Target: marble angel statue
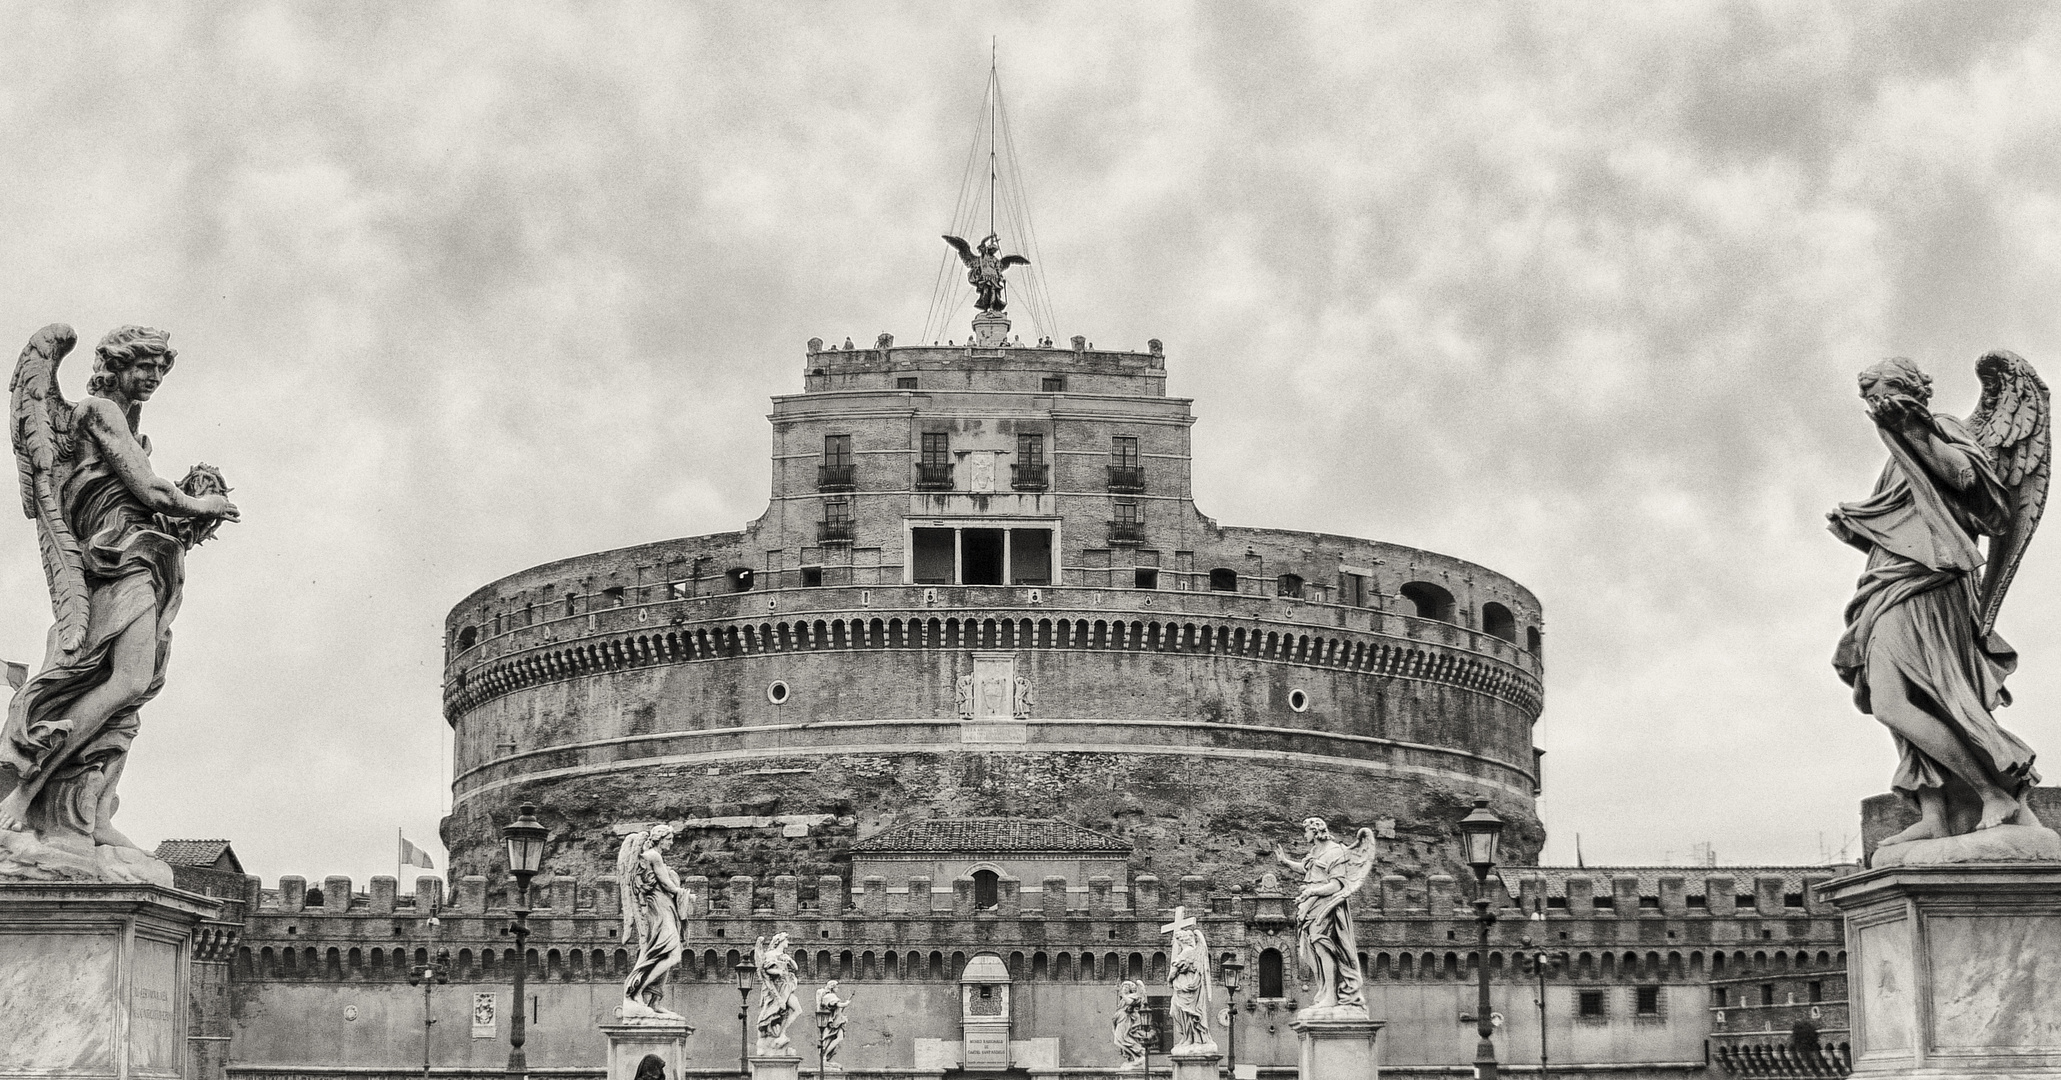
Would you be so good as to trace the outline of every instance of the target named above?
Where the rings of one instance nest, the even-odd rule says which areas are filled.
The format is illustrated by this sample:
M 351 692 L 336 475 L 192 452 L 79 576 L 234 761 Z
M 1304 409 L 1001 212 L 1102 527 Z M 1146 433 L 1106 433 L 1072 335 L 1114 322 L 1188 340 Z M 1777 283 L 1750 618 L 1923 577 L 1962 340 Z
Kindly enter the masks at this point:
M 834 1063 L 835 1056 L 841 1048 L 848 1022 L 847 1014 L 852 998 L 838 995 L 838 981 L 832 979 L 815 993 L 817 1021 L 819 1026 L 819 1057 L 826 1068 L 838 1068 Z
M 1859 374 L 1860 394 L 1890 456 L 1870 497 L 1829 512 L 1831 532 L 1867 555 L 1866 569 L 1845 612 L 1846 628 L 1834 656 L 1835 670 L 1853 690 L 1855 704 L 1891 730 L 1900 757 L 1891 787 L 1916 804 L 1920 820 L 1877 847 L 1878 866 L 1890 847 L 2009 826 L 2026 827 L 1963 842 L 1993 844 L 1992 857 L 2061 857 L 2061 838 L 2041 826 L 2027 801 L 2038 780 L 2032 748 L 1998 724 L 1993 711 L 2011 701 L 2003 681 L 2016 668 L 2017 654 L 1994 630 L 1998 612 L 2043 511 L 2051 468 L 2049 389 L 2028 362 L 2001 350 L 1977 360 L 1982 397 L 1967 421 L 1930 411 L 1931 378 L 1906 358 L 1885 359 Z
M 1169 1008 L 1176 1039 L 1173 1052 L 1214 1052 L 1217 1048 L 1212 1032 L 1213 987 L 1207 943 L 1200 925 L 1191 919 L 1174 931 L 1170 953 L 1168 977 L 1171 994 Z
M 1123 1068 L 1138 1068 L 1144 1065 L 1146 1058 L 1146 1040 L 1150 1030 L 1150 1017 L 1140 983 L 1133 980 L 1124 980 L 1120 987 L 1117 1008 L 1112 1017 L 1113 1041 L 1120 1054 Z
M 789 937 L 784 931 L 769 938 L 762 936 L 755 941 L 752 955 L 759 981 L 761 1000 L 756 1022 L 757 1038 L 756 1053 L 761 1056 L 792 1056 L 791 1042 L 785 1031 L 800 1011 L 798 996 L 798 966 L 789 951 Z
M 1298 957 L 1316 976 L 1310 1004 L 1298 1014 L 1303 1019 L 1363 1019 L 1366 1015 L 1350 900 L 1365 882 L 1374 864 L 1376 844 L 1372 831 L 1363 827 L 1350 847 L 1335 841 L 1323 819 L 1312 817 L 1303 822 L 1304 834 L 1311 847 L 1306 857 L 1294 860 L 1276 848 L 1278 862 L 1302 875 L 1303 884 L 1296 901 L 1296 938 Z
M 173 620 L 180 608 L 186 552 L 212 536 L 222 522 L 240 520 L 219 470 L 199 464 L 176 486 L 153 472 L 148 438 L 139 433 L 140 411 L 168 374 L 176 356 L 164 331 L 127 325 L 108 333 L 96 347 L 87 397 L 74 403 L 61 396 L 56 370 L 77 340 L 72 328 L 55 323 L 40 330 L 23 350 L 11 383 L 11 439 L 18 463 L 25 514 L 35 522 L 55 617 L 42 667 L 15 691 L 0 731 L 0 880 L 96 879 L 171 884 L 171 872 L 113 826 L 127 753 L 140 728 L 140 709 L 164 686 Z
M 663 857 L 673 844 L 674 829 L 659 823 L 627 837 L 620 848 L 616 866 L 621 898 L 623 942 L 636 941 L 638 951 L 624 985 L 623 1018 L 631 1021 L 654 1018 L 676 1020 L 682 1017 L 659 1006 L 667 976 L 682 960 L 684 949 L 683 921 L 689 906 L 689 893 Z

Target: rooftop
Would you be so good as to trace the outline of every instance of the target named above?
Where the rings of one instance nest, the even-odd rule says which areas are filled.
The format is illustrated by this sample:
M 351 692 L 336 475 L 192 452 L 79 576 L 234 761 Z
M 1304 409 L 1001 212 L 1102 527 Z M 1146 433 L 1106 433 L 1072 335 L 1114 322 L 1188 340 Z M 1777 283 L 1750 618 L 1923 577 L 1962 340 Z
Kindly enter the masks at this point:
M 886 829 L 853 845 L 853 852 L 934 853 L 1012 852 L 1085 852 L 1130 854 L 1131 845 L 1115 837 L 1053 819 L 973 818 L 969 819 L 934 819 L 912 822 Z
M 227 856 L 229 865 L 223 869 L 242 874 L 243 868 L 230 847 L 230 841 L 223 839 L 202 840 L 182 839 L 167 839 L 160 843 L 154 853 L 155 857 L 170 865 L 215 869 L 218 861 Z

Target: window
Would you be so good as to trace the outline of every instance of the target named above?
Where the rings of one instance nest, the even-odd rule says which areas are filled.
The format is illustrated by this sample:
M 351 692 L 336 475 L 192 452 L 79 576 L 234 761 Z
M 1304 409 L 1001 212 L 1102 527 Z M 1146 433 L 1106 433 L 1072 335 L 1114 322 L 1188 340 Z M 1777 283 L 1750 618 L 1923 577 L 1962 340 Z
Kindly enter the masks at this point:
M 1041 382 L 1041 391 L 1049 393 L 1065 392 L 1066 387 L 1066 381 L 1064 376 L 1044 376 Z
M 1136 499 L 1115 499 L 1112 505 L 1113 515 L 1110 528 L 1110 539 L 1112 543 L 1137 543 L 1143 540 L 1142 506 Z
M 1368 579 L 1365 575 L 1342 571 L 1339 575 L 1339 602 L 1347 606 L 1362 607 L 1367 606 L 1368 596 Z
M 457 649 L 462 650 L 470 649 L 476 644 L 478 637 L 478 628 L 474 626 L 466 626 L 460 630 L 457 639 Z
M 737 567 L 725 572 L 732 592 L 743 592 L 750 591 L 753 586 L 754 573 L 749 567 Z M 619 590 L 609 590 L 613 593 L 619 593 Z
M 896 388 L 899 390 L 914 390 L 918 388 L 918 381 L 916 377 L 910 376 L 896 378 Z
M 921 434 L 921 454 L 918 464 L 917 487 L 949 489 L 952 485 L 952 468 L 949 432 L 926 432 Z
M 1759 989 L 1760 991 L 1760 1004 L 1764 1006 L 1771 1006 L 1775 1004 L 1775 986 L 1772 984 L 1762 984 Z
M 1578 991 L 1578 1016 L 1587 1019 L 1602 1019 L 1605 1015 L 1605 1002 L 1604 991 L 1600 989 L 1587 989 Z
M 982 869 L 974 872 L 972 876 L 973 882 L 974 904 L 976 910 L 993 910 L 999 906 L 999 876 L 994 870 Z M 984 992 L 989 988 L 983 987 Z
M 847 434 L 834 434 L 824 436 L 822 461 L 819 467 L 819 489 L 825 490 L 848 489 L 854 485 L 854 465 L 851 449 L 851 436 Z
M 1724 987 L 1717 987 L 1713 989 L 1713 1006 L 1717 1008 L 1724 1008 L 1728 1007 L 1728 989 Z
M 1044 452 L 1044 436 L 1040 433 L 1019 433 L 1017 440 L 1016 460 L 1012 467 L 1012 487 L 1017 490 L 1044 490 L 1049 482 Z
M 1452 594 L 1441 586 L 1427 582 L 1411 582 L 1402 586 L 1400 594 L 1414 605 L 1414 613 L 1417 617 L 1452 622 L 1454 618 L 1455 603 Z
M 1048 529 L 1011 529 L 1009 550 L 1012 583 L 1019 585 L 1048 585 L 1052 582 L 1051 543 L 1052 531 Z
M 1535 657 L 1540 653 L 1542 644 L 1540 630 L 1536 627 L 1526 627 L 1526 647 Z
M 1209 578 L 1209 587 L 1211 591 L 1227 592 L 1236 593 L 1238 589 L 1238 576 L 1235 571 L 1224 568 L 1215 568 L 1210 571 Z
M 970 585 L 1004 585 L 1004 529 L 966 529 L 961 531 L 960 542 L 961 582 Z
M 1508 608 L 1500 603 L 1491 602 L 1484 605 L 1482 611 L 1482 629 L 1490 635 L 1513 643 L 1517 640 L 1514 616 Z
M 1277 595 L 1284 597 L 1302 598 L 1304 580 L 1298 575 L 1292 574 L 1284 574 L 1279 577 L 1277 585 Z
M 1140 589 L 1158 589 L 1158 568 L 1146 567 L 1137 567 L 1134 571 L 1134 587 Z
M 1813 980 L 1808 983 L 1808 1002 L 1815 1004 L 1823 1001 L 1823 982 L 1818 980 Z
M 823 568 L 819 566 L 807 566 L 800 569 L 800 582 L 803 587 L 820 587 L 823 583 Z
M 843 498 L 824 499 L 824 517 L 819 530 L 819 540 L 823 542 L 849 541 L 853 539 L 853 527 L 850 512 L 850 500 Z
M 604 589 L 603 594 L 607 599 L 611 607 L 621 607 L 625 605 L 626 591 L 623 586 L 612 586 Z
M 1285 998 L 1284 977 L 1284 962 L 1282 953 L 1277 949 L 1270 948 L 1260 951 L 1258 967 L 1258 996 L 1262 998 Z
M 1642 1016 L 1658 1016 L 1660 1011 L 1660 995 L 1658 986 L 1640 986 L 1636 988 L 1636 1014 Z
M 912 530 L 913 556 L 913 573 L 916 584 L 950 584 L 954 581 L 956 562 L 956 530 L 947 528 L 919 528 Z
M 1143 491 L 1143 479 L 1138 450 L 1138 439 L 1134 436 L 1113 436 L 1108 486 L 1111 491 Z

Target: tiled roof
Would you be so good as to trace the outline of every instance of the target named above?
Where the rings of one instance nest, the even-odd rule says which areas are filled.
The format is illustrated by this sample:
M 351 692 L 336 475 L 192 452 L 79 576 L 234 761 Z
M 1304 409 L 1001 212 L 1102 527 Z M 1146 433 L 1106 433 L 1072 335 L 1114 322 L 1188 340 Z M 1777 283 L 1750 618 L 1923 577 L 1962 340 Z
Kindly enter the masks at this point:
M 154 853 L 156 858 L 170 865 L 211 868 L 226 852 L 237 871 L 241 871 L 240 862 L 229 849 L 230 842 L 222 839 L 201 840 L 169 839 L 161 842 Z
M 855 852 L 936 852 L 941 853 L 1002 852 L 1069 852 L 1130 853 L 1130 845 L 1114 837 L 1052 819 L 975 818 L 967 819 L 935 819 L 913 822 L 889 828 L 852 845 Z
M 1606 897 L 1612 894 L 1614 878 L 1635 876 L 1641 896 L 1658 896 L 1658 879 L 1663 876 L 1680 876 L 1683 880 L 1685 896 L 1704 896 L 1707 877 L 1733 877 L 1735 894 L 1753 892 L 1756 877 L 1770 876 L 1783 878 L 1785 893 L 1801 892 L 1804 875 L 1836 877 L 1855 872 L 1859 869 L 1851 863 L 1806 866 L 1676 866 L 1518 867 L 1498 868 L 1513 892 L 1524 879 L 1539 878 L 1545 880 L 1547 896 L 1566 896 L 1566 879 L 1577 875 L 1591 878 L 1594 895 Z

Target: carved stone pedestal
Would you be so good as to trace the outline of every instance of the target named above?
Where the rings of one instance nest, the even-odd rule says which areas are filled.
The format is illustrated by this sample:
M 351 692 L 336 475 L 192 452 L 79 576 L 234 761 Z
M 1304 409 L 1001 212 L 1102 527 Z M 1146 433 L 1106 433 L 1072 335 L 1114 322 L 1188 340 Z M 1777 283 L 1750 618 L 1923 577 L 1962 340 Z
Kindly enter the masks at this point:
M 975 346 L 982 348 L 996 348 L 1006 343 L 1012 325 L 1007 316 L 1001 313 L 983 311 L 974 317 L 972 324 L 976 334 Z
M 693 1030 L 684 1020 L 644 1019 L 633 1022 L 621 1022 L 599 1025 L 608 1040 L 606 1080 L 635 1080 L 646 1057 L 655 1057 L 663 1067 L 665 1080 L 679 1080 L 687 1063 L 686 1043 Z
M 1289 1026 L 1297 1032 L 1300 1041 L 1299 1080 L 1373 1080 L 1379 1075 L 1375 1046 L 1376 1035 L 1385 1021 L 1356 1019 L 1293 1020 Z
M 1171 1053 L 1172 1067 L 1172 1080 L 1219 1080 L 1218 1064 L 1223 1056 L 1214 1050 L 1185 1050 L 1177 1048 Z
M 2061 1077 L 2061 922 L 2061 861 L 1887 867 L 1836 880 L 1822 887 L 1823 895 L 1844 913 L 1847 945 L 1853 1076 L 1871 1078 L 1997 1078 L 2003 1080 Z
M 195 1070 L 188 1038 L 191 1021 L 189 983 L 196 927 L 219 912 L 218 903 L 195 894 L 148 884 L 33 883 L 0 885 L 0 1043 L 0 1080 L 91 1078 L 98 1080 L 175 1080 Z
M 753 1080 L 798 1080 L 801 1058 L 797 1056 L 760 1056 L 754 1055 L 749 1058 Z

